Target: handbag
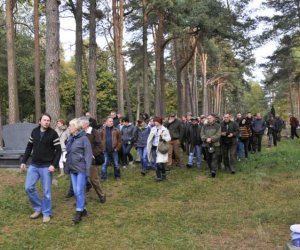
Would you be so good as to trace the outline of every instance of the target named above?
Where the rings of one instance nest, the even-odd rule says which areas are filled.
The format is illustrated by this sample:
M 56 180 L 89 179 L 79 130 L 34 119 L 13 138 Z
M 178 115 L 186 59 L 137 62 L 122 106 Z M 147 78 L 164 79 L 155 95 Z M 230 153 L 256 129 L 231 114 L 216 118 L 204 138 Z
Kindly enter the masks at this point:
M 165 154 L 168 153 L 169 149 L 169 146 L 167 142 L 160 137 L 159 143 L 158 144 L 157 149 L 161 154 Z

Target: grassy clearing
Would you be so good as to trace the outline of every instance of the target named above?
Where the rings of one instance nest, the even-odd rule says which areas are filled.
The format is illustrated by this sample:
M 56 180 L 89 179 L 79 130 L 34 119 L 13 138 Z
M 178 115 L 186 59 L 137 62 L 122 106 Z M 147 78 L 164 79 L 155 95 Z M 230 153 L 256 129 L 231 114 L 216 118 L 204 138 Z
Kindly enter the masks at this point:
M 202 169 L 176 169 L 168 172 L 168 181 L 160 183 L 154 183 L 154 171 L 144 177 L 140 176 L 138 165 L 122 171 L 122 181 L 114 182 L 111 168 L 109 180 L 102 185 L 107 194 L 107 201 L 104 205 L 99 203 L 93 190 L 87 194 L 87 207 L 89 214 L 79 225 L 73 226 L 71 220 L 74 212 L 73 199 L 65 201 L 64 196 L 69 185 L 68 178 L 59 179 L 57 185 L 53 187 L 53 200 L 54 216 L 49 225 L 42 225 L 41 219 L 31 220 L 27 217 L 32 213 L 24 191 L 24 175 L 16 171 L 0 170 L 0 249 L 281 249 L 289 239 L 289 226 L 296 223 L 300 223 L 300 156 L 299 152 L 300 140 L 283 140 L 277 148 L 266 149 L 259 155 L 251 155 L 249 160 L 240 162 L 237 167 L 238 171 L 236 175 L 230 175 L 222 172 L 218 173 L 216 180 L 209 178 L 203 163 Z

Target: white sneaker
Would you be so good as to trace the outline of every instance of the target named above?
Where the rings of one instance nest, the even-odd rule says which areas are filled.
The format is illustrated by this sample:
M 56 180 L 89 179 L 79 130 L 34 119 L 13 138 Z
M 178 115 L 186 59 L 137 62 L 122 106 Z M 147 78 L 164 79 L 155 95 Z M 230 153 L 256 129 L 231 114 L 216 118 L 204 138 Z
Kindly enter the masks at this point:
M 34 213 L 30 215 L 31 220 L 32 219 L 36 219 L 40 217 L 41 213 L 42 212 L 35 211 Z
M 128 167 L 125 165 L 122 167 L 125 169 Z
M 50 216 L 43 216 L 43 223 L 47 223 L 50 222 L 51 219 Z

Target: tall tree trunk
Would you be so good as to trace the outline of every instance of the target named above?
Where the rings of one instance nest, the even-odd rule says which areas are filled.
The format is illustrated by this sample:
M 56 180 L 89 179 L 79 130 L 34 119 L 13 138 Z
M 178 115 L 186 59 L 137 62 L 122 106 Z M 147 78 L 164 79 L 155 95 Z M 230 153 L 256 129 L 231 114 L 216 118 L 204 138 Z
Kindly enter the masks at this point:
M 175 61 L 176 72 L 177 90 L 177 113 L 180 118 L 183 114 L 183 105 L 187 104 L 184 102 L 183 101 L 183 93 L 182 74 L 181 63 L 181 59 L 182 57 L 180 56 L 182 52 L 179 48 L 179 43 L 178 39 L 175 39 L 174 42 Z
M 3 99 L 2 93 L 0 93 L 0 149 L 4 148 L 3 147 L 3 136 L 2 132 L 3 130 L 2 123 L 3 125 L 2 115 Z
M 124 77 L 124 95 L 125 93 L 126 104 L 128 115 L 130 122 L 133 122 L 133 115 L 131 105 L 131 101 L 129 93 L 129 88 L 127 79 L 126 75 L 124 61 L 123 64 L 123 69 L 124 73 L 123 71 Z
M 158 28 L 155 35 L 155 88 L 155 115 L 160 116 L 162 116 L 162 110 L 161 108 L 162 104 L 162 100 L 164 97 L 164 93 L 162 93 L 162 75 L 163 59 L 162 61 L 163 53 L 163 42 L 164 22 L 164 17 L 163 15 L 160 11 L 158 12 L 159 20 Z
M 300 82 L 298 82 L 296 83 L 297 87 L 297 116 L 300 116 Z
M 200 62 L 201 68 L 202 86 L 203 93 L 201 94 L 203 95 L 202 99 L 203 105 L 203 111 L 201 112 L 205 115 L 208 115 L 209 110 L 208 109 L 208 96 L 207 79 L 207 53 L 199 53 Z
M 41 102 L 40 81 L 40 56 L 39 35 L 39 0 L 34 0 L 34 65 L 35 85 L 35 120 L 37 124 L 39 120 L 39 119 L 41 115 Z
M 193 102 L 194 111 L 196 115 L 199 115 L 198 104 L 198 96 L 197 79 L 197 48 L 194 53 L 194 55 L 192 61 L 192 66 L 191 64 L 192 70 L 192 89 L 193 97 L 192 104 Z
M 115 58 L 116 69 L 117 81 L 117 95 L 118 109 L 118 113 L 124 114 L 124 80 L 123 59 L 122 51 L 123 41 L 123 29 L 124 7 L 124 0 L 118 0 L 119 4 L 117 7 L 117 0 L 112 0 L 113 23 L 114 40 Z
M 138 80 L 136 84 L 137 88 L 137 98 L 136 96 L 137 100 L 137 105 L 136 116 L 136 120 L 139 120 L 140 118 L 141 103 L 140 88 L 140 81 Z
M 19 121 L 19 112 L 18 95 L 18 91 L 16 73 L 16 62 L 15 53 L 14 32 L 13 9 L 14 9 L 15 1 L 13 0 L 6 0 L 6 26 L 7 34 L 6 32 L 7 46 L 7 56 L 8 78 L 8 86 L 9 108 L 9 123 L 15 123 Z
M 89 96 L 89 113 L 90 111 L 92 117 L 97 117 L 97 99 L 96 95 L 97 91 L 96 86 L 96 61 L 97 57 L 96 52 L 97 54 L 96 33 L 96 0 L 91 0 L 90 3 L 90 9 L 89 30 L 90 28 L 89 35 L 89 61 L 88 74 Z
M 165 72 L 164 55 L 164 47 L 162 47 L 161 51 L 160 62 L 161 60 L 160 66 L 161 64 L 160 84 L 161 82 L 161 106 L 160 113 L 162 117 L 164 117 L 166 112 L 166 106 L 165 89 Z
M 46 111 L 52 116 L 53 120 L 52 124 L 59 118 L 60 114 L 60 104 L 58 82 L 59 84 L 59 65 L 60 61 L 59 52 L 59 1 L 55 0 L 46 0 L 46 20 L 47 24 L 46 39 L 46 54 L 45 77 L 45 91 L 46 107 Z
M 183 85 L 183 90 L 185 90 L 185 94 L 187 95 L 182 95 L 182 100 L 185 105 L 182 105 L 182 115 L 186 113 L 187 112 L 192 112 L 192 114 L 195 114 L 194 111 L 192 103 L 192 98 L 193 92 L 190 79 L 189 73 L 188 66 L 183 69 L 183 78 L 184 80 L 182 82 L 184 86 Z
M 150 112 L 149 90 L 149 69 L 148 54 L 147 49 L 148 37 L 147 39 L 148 34 L 147 29 L 148 31 L 148 15 L 147 10 L 148 0 L 143 0 L 143 75 L 144 101 L 144 113 L 145 113 L 149 114 Z
M 293 100 L 292 93 L 293 89 L 291 80 L 289 80 L 289 95 L 290 103 L 291 113 L 294 114 L 294 109 Z
M 76 40 L 75 42 L 76 46 L 75 50 L 76 72 L 75 103 L 75 115 L 76 117 L 80 117 L 83 113 L 82 88 L 82 75 L 83 71 L 82 66 L 83 54 L 83 50 L 82 29 L 82 0 L 77 0 L 75 16 L 76 26 Z

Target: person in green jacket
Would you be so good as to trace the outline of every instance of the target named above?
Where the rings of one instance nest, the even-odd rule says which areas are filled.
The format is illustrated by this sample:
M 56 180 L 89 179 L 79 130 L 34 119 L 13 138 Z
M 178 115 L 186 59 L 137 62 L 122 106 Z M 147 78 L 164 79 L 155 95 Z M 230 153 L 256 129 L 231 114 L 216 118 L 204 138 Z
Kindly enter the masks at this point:
M 218 157 L 220 153 L 220 145 L 221 129 L 220 124 L 216 123 L 215 120 L 215 116 L 211 114 L 207 116 L 207 123 L 202 127 L 201 132 L 201 139 L 202 139 L 205 152 L 206 152 L 207 162 L 208 165 L 210 170 L 211 176 L 213 179 L 216 175 L 216 173 L 218 165 Z

